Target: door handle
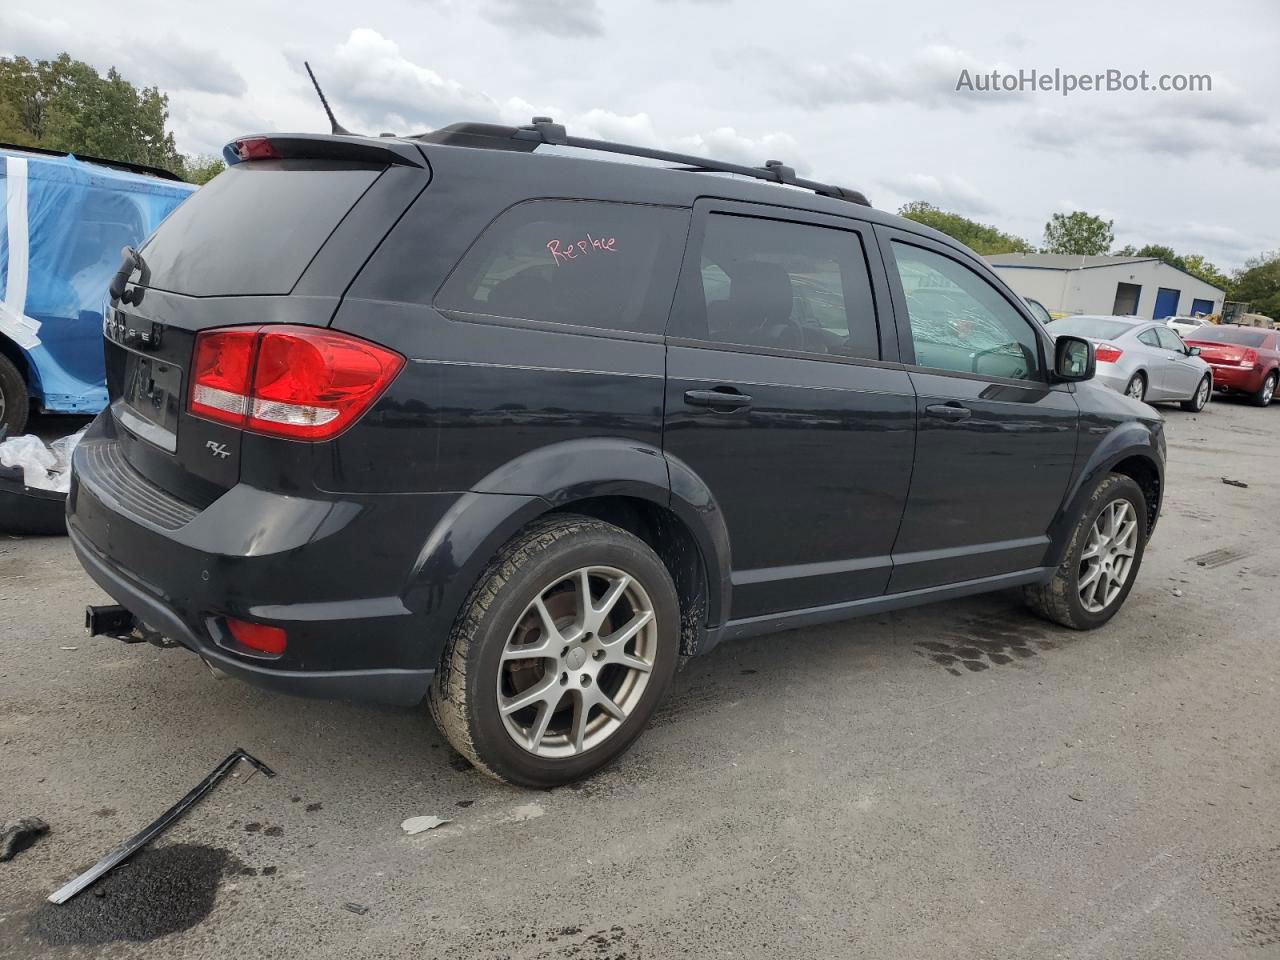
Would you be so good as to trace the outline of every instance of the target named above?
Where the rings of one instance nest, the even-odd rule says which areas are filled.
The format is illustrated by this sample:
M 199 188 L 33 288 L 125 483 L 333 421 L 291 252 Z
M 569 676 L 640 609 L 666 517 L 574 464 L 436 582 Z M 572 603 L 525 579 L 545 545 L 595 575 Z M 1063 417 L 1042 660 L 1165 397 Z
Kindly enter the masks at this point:
M 689 390 L 684 393 L 684 401 L 691 406 L 702 406 L 724 411 L 743 409 L 749 407 L 752 401 L 752 397 L 741 393 L 732 387 L 723 387 L 710 390 Z
M 927 414 L 944 419 L 956 421 L 969 418 L 972 412 L 966 407 L 956 402 L 949 402 L 940 404 L 929 404 L 925 409 Z

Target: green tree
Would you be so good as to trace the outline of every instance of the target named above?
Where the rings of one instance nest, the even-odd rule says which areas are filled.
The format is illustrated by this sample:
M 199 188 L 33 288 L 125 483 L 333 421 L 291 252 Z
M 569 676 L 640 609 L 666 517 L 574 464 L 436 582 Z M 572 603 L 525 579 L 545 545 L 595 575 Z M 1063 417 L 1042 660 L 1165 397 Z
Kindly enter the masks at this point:
M 1154 257 L 1169 265 L 1185 270 L 1186 266 L 1184 258 L 1180 256 L 1169 246 L 1157 244 L 1147 244 L 1137 250 L 1133 255 L 1141 257 Z
M 191 183 L 202 185 L 215 177 L 225 169 L 225 164 L 221 157 L 213 155 L 186 155 L 183 160 L 182 178 Z
M 1230 299 L 1249 303 L 1251 311 L 1264 314 L 1273 318 L 1280 318 L 1280 249 L 1263 253 L 1246 261 L 1243 268 L 1235 274 L 1229 292 Z
M 168 115 L 168 96 L 155 87 L 137 88 L 112 68 L 102 76 L 91 66 L 64 53 L 52 60 L 32 61 L 24 57 L 0 58 L 0 128 L 15 134 L 11 141 L 19 144 L 155 166 L 181 173 L 184 161 L 177 150 L 172 133 L 166 130 Z
M 1189 273 L 1207 283 L 1225 290 L 1231 286 L 1231 279 L 1203 256 L 1198 254 L 1191 254 L 1183 257 L 1183 268 Z
M 944 211 L 924 201 L 915 201 L 905 204 L 899 211 L 900 216 L 929 226 L 963 243 L 981 255 L 991 255 L 1012 252 L 1034 252 L 1034 246 L 1021 238 L 1001 231 L 994 227 L 976 222 L 955 213 Z
M 1084 211 L 1075 211 L 1069 214 L 1055 213 L 1045 227 L 1044 235 L 1045 251 L 1049 253 L 1091 256 L 1106 254 L 1114 240 L 1113 221 L 1105 221 Z

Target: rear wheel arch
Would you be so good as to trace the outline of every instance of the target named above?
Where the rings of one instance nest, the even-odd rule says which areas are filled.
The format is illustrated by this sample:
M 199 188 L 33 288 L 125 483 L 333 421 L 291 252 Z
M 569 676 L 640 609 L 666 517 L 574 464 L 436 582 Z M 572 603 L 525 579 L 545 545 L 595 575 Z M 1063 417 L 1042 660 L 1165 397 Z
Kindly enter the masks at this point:
M 711 578 L 705 555 L 693 531 L 674 511 L 655 502 L 635 497 L 611 496 L 584 499 L 559 506 L 539 519 L 560 514 L 583 515 L 604 521 L 627 531 L 648 545 L 659 557 L 670 574 L 675 585 L 681 608 L 681 654 L 687 657 L 697 653 L 708 623 Z

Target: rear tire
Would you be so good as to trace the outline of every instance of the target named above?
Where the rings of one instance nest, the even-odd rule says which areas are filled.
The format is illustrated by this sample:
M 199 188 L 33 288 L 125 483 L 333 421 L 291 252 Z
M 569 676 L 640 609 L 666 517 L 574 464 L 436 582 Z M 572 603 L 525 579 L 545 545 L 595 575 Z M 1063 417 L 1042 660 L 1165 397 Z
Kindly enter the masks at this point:
M 1208 403 L 1212 392 L 1211 376 L 1205 375 L 1200 382 L 1194 395 L 1181 403 L 1182 409 L 1193 413 L 1201 411 Z
M 1141 402 L 1145 402 L 1145 395 L 1147 391 L 1147 382 L 1145 376 L 1140 372 L 1134 374 L 1126 386 L 1125 393 L 1128 396 Z
M 1095 629 L 1110 620 L 1125 602 L 1140 569 L 1147 538 L 1147 505 L 1142 490 L 1131 477 L 1111 473 L 1099 482 L 1078 520 L 1061 564 L 1047 583 L 1027 585 L 1024 589 L 1025 602 L 1037 613 L 1047 619 L 1076 630 Z M 1108 528 L 1112 518 L 1116 521 L 1110 534 Z
M 1258 391 L 1250 395 L 1250 400 L 1252 404 L 1261 407 L 1265 407 L 1270 404 L 1275 391 L 1277 380 L 1277 373 L 1273 370 L 1264 380 Z
M 457 618 L 427 699 L 438 727 L 462 756 L 490 777 L 524 787 L 551 788 L 596 772 L 626 750 L 643 731 L 670 684 L 679 660 L 680 605 L 671 576 L 659 558 L 643 541 L 613 525 L 586 516 L 562 515 L 538 522 L 504 546 L 480 578 Z M 584 584 L 590 602 L 582 602 Z
M 7 356 L 0 354 L 0 427 L 7 427 L 7 436 L 15 436 L 21 434 L 27 423 L 29 412 L 29 398 L 25 382 L 19 370 Z

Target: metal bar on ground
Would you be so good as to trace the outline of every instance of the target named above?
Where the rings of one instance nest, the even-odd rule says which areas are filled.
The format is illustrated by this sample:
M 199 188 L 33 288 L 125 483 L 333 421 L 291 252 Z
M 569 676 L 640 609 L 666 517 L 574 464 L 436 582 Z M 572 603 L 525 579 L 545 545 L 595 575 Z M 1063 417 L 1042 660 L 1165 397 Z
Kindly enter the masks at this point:
M 270 778 L 276 775 L 272 769 L 240 747 L 221 762 L 211 773 L 176 804 L 140 832 L 99 860 L 96 864 L 49 896 L 48 901 L 57 904 L 62 904 L 130 857 L 180 818 L 226 776 L 242 758 Z

